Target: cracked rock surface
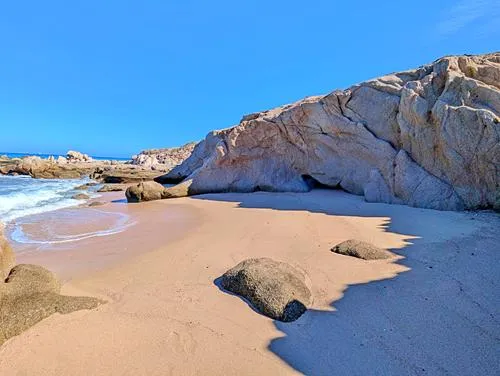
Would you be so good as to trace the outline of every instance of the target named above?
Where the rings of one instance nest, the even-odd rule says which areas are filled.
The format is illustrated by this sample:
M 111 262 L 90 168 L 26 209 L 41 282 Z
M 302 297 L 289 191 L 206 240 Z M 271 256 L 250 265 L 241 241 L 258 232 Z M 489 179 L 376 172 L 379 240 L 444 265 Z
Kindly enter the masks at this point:
M 401 203 L 413 206 L 443 210 L 500 208 L 500 53 L 472 56 L 448 56 L 416 69 L 392 74 L 358 84 L 346 90 L 332 92 L 326 95 L 310 97 L 289 105 L 245 116 L 239 124 L 231 128 L 212 132 L 196 146 L 190 157 L 159 180 L 172 181 L 184 179 L 181 195 L 231 191 L 248 192 L 259 190 L 300 192 L 311 190 L 311 181 L 364 196 L 369 202 Z M 174 195 L 164 194 L 163 198 L 180 196 L 178 188 Z

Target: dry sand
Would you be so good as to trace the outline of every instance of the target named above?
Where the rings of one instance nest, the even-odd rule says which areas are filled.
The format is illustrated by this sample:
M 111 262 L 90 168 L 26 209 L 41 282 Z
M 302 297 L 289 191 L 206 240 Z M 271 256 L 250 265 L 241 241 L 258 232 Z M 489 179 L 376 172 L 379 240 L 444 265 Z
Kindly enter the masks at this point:
M 337 191 L 317 191 L 305 194 L 218 194 L 133 205 L 116 202 L 100 207 L 80 210 L 86 215 L 93 209 L 127 213 L 136 224 L 117 234 L 34 250 L 14 244 L 21 252 L 18 262 L 37 262 L 55 270 L 67 281 L 62 293 L 91 295 L 107 299 L 109 303 L 95 310 L 52 316 L 19 336 L 11 339 L 0 348 L 0 375 L 250 375 L 303 373 L 313 375 L 498 375 L 500 347 L 499 307 L 500 219 L 495 213 L 452 213 L 390 205 L 365 203 L 362 198 Z M 245 258 L 264 256 L 298 265 L 308 273 L 313 286 L 314 306 L 294 323 L 279 323 L 256 313 L 242 300 L 219 290 L 214 281 L 226 270 Z M 365 261 L 329 252 L 331 246 L 350 238 L 368 241 L 400 254 L 399 260 Z

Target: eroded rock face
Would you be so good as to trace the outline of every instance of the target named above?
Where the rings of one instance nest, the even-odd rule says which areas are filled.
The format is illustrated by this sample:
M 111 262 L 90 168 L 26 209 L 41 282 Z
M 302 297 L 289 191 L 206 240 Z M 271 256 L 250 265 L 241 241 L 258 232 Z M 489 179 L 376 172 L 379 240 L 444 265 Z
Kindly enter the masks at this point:
M 141 151 L 139 154 L 132 157 L 132 164 L 136 165 L 140 165 L 144 167 L 159 171 L 169 171 L 174 167 L 181 163 L 190 156 L 196 144 L 192 142 L 176 148 L 153 149 Z
M 19 334 L 43 319 L 55 313 L 65 314 L 78 310 L 95 308 L 104 302 L 98 299 L 90 297 L 76 297 L 60 295 L 60 284 L 54 274 L 42 267 L 35 265 L 21 264 L 13 268 L 5 281 L 0 282 L 0 324 L 0 345 L 9 338 Z
M 306 283 L 306 278 L 303 272 L 285 263 L 266 258 L 245 260 L 226 272 L 221 279 L 223 288 L 246 299 L 261 313 L 271 318 L 286 322 L 295 321 L 303 314 L 312 302 L 312 295 Z
M 384 249 L 377 247 L 370 243 L 358 240 L 350 239 L 334 246 L 331 250 L 332 252 L 347 256 L 350 256 L 366 260 L 373 260 L 386 259 L 394 257 L 394 254 Z
M 238 126 L 211 133 L 197 145 L 188 159 L 158 180 L 164 182 L 185 179 L 184 184 L 188 186 L 187 194 L 233 191 L 248 192 L 257 190 L 302 192 L 310 190 L 310 180 L 332 187 L 339 187 L 354 194 L 363 195 L 368 201 L 407 204 L 412 206 L 445 210 L 457 210 L 496 207 L 500 200 L 500 52 L 477 56 L 450 56 L 413 70 L 392 74 L 356 85 L 346 90 L 304 99 L 293 104 L 245 116 Z

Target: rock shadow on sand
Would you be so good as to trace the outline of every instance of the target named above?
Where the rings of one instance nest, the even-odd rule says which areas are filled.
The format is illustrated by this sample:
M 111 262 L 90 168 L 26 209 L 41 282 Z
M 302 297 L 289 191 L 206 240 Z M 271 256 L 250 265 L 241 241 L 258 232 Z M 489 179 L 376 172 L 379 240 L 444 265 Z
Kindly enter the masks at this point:
M 497 313 L 500 306 L 499 270 L 500 256 L 498 252 L 500 217 L 493 212 L 446 212 L 395 205 L 365 203 L 363 198 L 337 191 L 313 192 L 307 194 L 280 194 L 281 200 L 273 200 L 273 193 L 206 195 L 195 197 L 201 199 L 239 202 L 239 207 L 281 210 L 304 210 L 328 215 L 389 218 L 383 226 L 384 231 L 415 236 L 407 247 L 390 250 L 406 257 L 395 262 L 410 269 L 393 278 L 347 286 L 341 299 L 331 302 L 334 311 L 309 310 L 294 323 L 273 322 L 285 336 L 271 340 L 268 346 L 269 350 L 300 373 L 311 375 L 497 375 L 499 371 L 498 358 L 500 351 L 500 327 Z

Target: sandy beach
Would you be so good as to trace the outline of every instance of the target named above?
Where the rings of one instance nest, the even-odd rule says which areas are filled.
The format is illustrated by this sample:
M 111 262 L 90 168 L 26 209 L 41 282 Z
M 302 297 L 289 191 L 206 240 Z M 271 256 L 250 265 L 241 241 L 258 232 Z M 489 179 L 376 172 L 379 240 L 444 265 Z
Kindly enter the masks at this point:
M 315 190 L 308 193 L 215 194 L 127 205 L 119 194 L 107 194 L 108 205 L 92 208 L 80 208 L 80 215 L 90 217 L 98 211 L 126 214 L 132 224 L 120 233 L 41 247 L 14 243 L 18 263 L 36 263 L 55 271 L 64 281 L 63 294 L 100 297 L 109 302 L 95 310 L 52 316 L 0 346 L 0 375 L 7 375 L 268 375 L 306 374 L 316 375 L 497 375 L 500 350 L 500 327 L 497 313 L 500 306 L 499 269 L 500 217 L 492 212 L 445 212 L 394 205 L 366 203 L 363 198 L 334 190 Z M 244 300 L 220 290 L 216 281 L 225 271 L 246 258 L 263 256 L 297 265 L 306 272 L 311 282 L 314 304 L 298 321 L 290 323 L 277 322 L 255 312 Z M 391 260 L 367 261 L 330 253 L 332 245 L 351 238 L 367 241 L 392 251 L 399 256 Z M 64 219 L 63 215 L 52 215 L 51 226 Z

